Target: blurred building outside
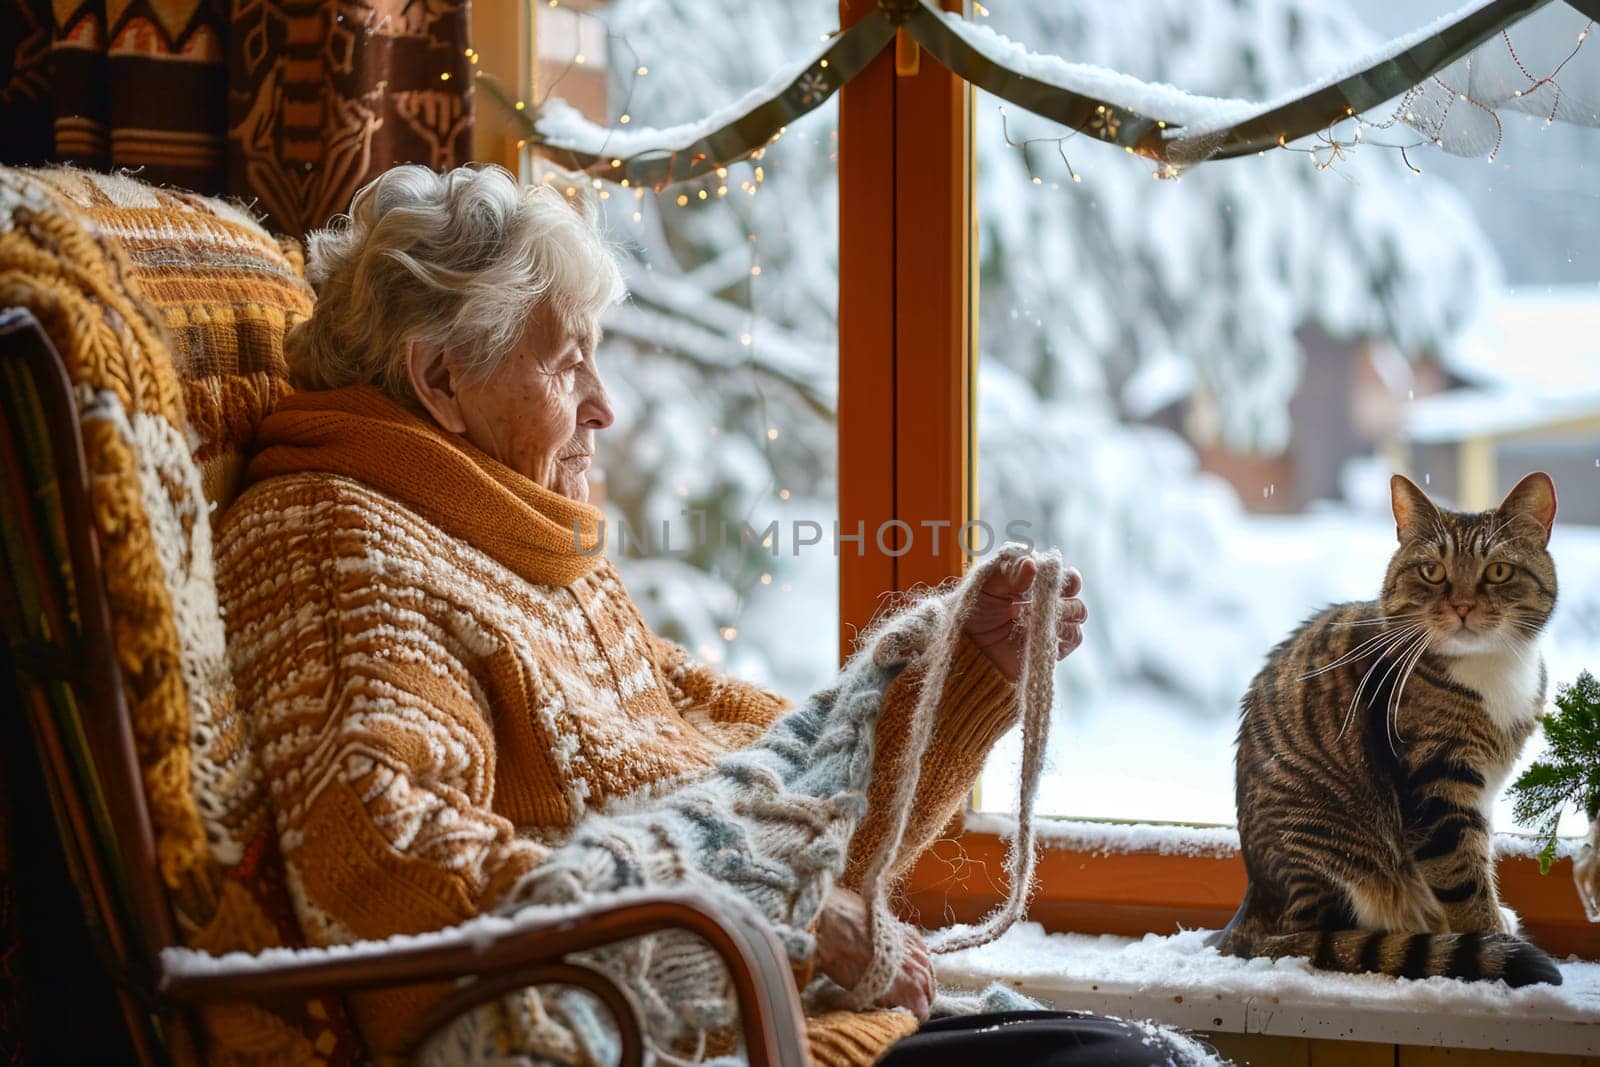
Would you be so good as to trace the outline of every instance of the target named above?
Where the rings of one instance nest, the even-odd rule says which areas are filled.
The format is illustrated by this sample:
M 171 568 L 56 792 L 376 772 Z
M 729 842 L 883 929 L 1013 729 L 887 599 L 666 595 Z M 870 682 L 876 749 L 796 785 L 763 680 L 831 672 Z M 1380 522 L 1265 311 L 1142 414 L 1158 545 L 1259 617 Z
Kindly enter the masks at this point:
M 1491 310 L 1484 330 L 1466 340 L 1452 366 L 1457 386 L 1409 405 L 1387 452 L 1401 469 L 1430 471 L 1436 490 L 1470 511 L 1494 506 L 1497 491 L 1531 470 L 1545 470 L 1561 488 L 1591 486 L 1600 467 L 1596 444 L 1600 439 L 1600 285 L 1568 285 L 1509 291 Z M 1578 490 L 1560 496 L 1559 511 L 1564 522 L 1600 526 L 1600 492 Z

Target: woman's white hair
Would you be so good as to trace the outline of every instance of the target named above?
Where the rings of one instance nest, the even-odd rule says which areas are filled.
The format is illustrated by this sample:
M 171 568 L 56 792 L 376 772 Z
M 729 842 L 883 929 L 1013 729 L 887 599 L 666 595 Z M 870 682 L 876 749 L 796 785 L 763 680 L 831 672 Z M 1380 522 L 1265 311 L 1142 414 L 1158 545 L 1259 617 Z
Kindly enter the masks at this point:
M 587 195 L 566 196 L 548 184 L 524 187 L 502 166 L 460 167 L 440 175 L 422 165 L 402 165 L 386 171 L 357 192 L 348 213 L 309 237 L 308 277 L 319 294 L 313 316 L 285 338 L 286 359 L 297 384 L 315 390 L 367 382 L 406 404 L 415 404 L 406 366 L 410 341 L 453 349 L 473 372 L 489 373 L 519 341 L 531 317 L 544 311 L 560 326 L 579 330 L 626 294 L 614 253 L 597 228 L 597 205 Z

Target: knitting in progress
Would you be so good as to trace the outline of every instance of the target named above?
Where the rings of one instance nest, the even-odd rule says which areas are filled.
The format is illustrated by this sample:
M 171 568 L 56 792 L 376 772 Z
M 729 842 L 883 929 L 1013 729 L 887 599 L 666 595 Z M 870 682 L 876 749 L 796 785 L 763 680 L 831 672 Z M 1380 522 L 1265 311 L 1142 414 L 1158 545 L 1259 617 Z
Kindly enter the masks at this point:
M 1029 553 L 1010 544 L 1002 552 L 937 590 L 913 594 L 869 629 L 833 684 L 778 720 L 761 741 L 718 760 L 712 774 L 630 810 L 590 816 L 508 895 L 522 904 L 557 905 L 642 886 L 684 885 L 715 894 L 734 893 L 765 915 L 796 963 L 813 955 L 811 928 L 842 869 L 852 833 L 866 811 L 877 719 L 888 687 L 900 671 L 919 662 L 927 673 L 908 726 L 910 737 L 900 767 L 880 767 L 894 782 L 889 831 L 879 839 L 866 864 L 862 891 L 872 914 L 873 960 L 855 989 L 842 990 L 820 977 L 806 991 L 807 998 L 828 1007 L 869 1008 L 887 993 L 905 953 L 904 925 L 889 911 L 890 871 L 896 869 L 924 754 L 933 735 L 946 673 L 980 589 L 995 567 L 1014 567 Z M 935 952 L 948 952 L 994 940 L 1022 915 L 1032 883 L 1034 864 L 1032 808 L 1048 734 L 1056 656 L 1056 627 L 1065 573 L 1058 551 L 1032 554 L 1037 567 L 1017 695 L 1024 738 L 1019 824 L 1006 862 L 1010 883 L 1007 900 L 979 926 L 946 931 L 929 941 Z M 697 1036 L 732 1023 L 735 1002 L 716 954 L 689 935 L 668 932 L 595 953 L 589 959 L 625 980 L 640 998 L 657 1049 L 692 1047 Z M 494 1057 L 496 1049 L 477 1046 L 495 1031 L 469 1017 L 427 1045 L 423 1062 L 474 1062 Z M 589 1056 L 606 1059 L 607 1037 L 582 1023 L 587 1014 L 570 1005 L 563 1011 Z

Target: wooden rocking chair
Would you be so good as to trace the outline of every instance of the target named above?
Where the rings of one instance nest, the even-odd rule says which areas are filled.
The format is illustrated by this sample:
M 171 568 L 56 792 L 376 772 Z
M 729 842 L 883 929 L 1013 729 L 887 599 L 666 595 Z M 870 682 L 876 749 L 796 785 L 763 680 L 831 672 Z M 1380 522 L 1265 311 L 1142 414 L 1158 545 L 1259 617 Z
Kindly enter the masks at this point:
M 175 970 L 162 950 L 180 945 L 156 846 L 103 569 L 106 556 L 96 524 L 80 419 L 66 365 L 31 309 L 0 306 L 0 487 L 6 579 L 0 586 L 0 613 L 17 672 L 17 684 L 62 841 L 103 965 L 116 987 L 131 1038 L 144 1064 L 205 1062 L 204 1036 L 194 1014 L 203 1003 L 273 1004 L 428 981 L 455 983 L 455 989 L 431 1011 L 425 1026 L 430 1034 L 469 1008 L 523 987 L 550 983 L 583 988 L 602 1002 L 616 1019 L 625 1064 L 647 1059 L 639 1007 L 628 990 L 597 970 L 567 958 L 573 953 L 670 928 L 689 930 L 709 943 L 724 960 L 737 995 L 746 1056 L 756 1066 L 805 1063 L 804 1018 L 786 956 L 754 911 L 735 913 L 688 892 L 663 892 L 596 904 L 579 916 L 525 924 L 497 937 L 444 933 L 417 947 L 305 957 L 222 956 L 203 969 Z

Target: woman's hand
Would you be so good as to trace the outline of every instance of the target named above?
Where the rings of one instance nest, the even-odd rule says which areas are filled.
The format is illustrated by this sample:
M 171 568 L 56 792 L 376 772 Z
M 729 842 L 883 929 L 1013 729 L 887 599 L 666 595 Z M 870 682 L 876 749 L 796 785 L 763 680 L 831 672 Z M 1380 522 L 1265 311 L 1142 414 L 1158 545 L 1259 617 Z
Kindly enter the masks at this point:
M 1022 652 L 1027 637 L 1025 611 L 1037 569 L 1032 559 L 1024 558 L 996 568 L 983 585 L 975 607 L 967 620 L 966 631 L 1008 679 L 1016 683 L 1020 674 Z M 1082 586 L 1081 576 L 1075 568 L 1067 568 L 1062 590 L 1062 600 L 1057 633 L 1057 659 L 1065 658 L 1083 642 L 1082 627 L 1087 618 L 1087 608 L 1078 596 Z
M 863 898 L 850 890 L 835 887 L 823 909 L 816 932 L 818 968 L 841 987 L 851 990 L 860 980 L 873 959 L 869 911 Z M 900 931 L 906 939 L 906 949 L 898 974 L 877 1006 L 906 1008 L 920 1021 L 927 1021 L 934 992 L 934 979 L 929 953 L 921 937 L 909 926 L 900 923 Z

